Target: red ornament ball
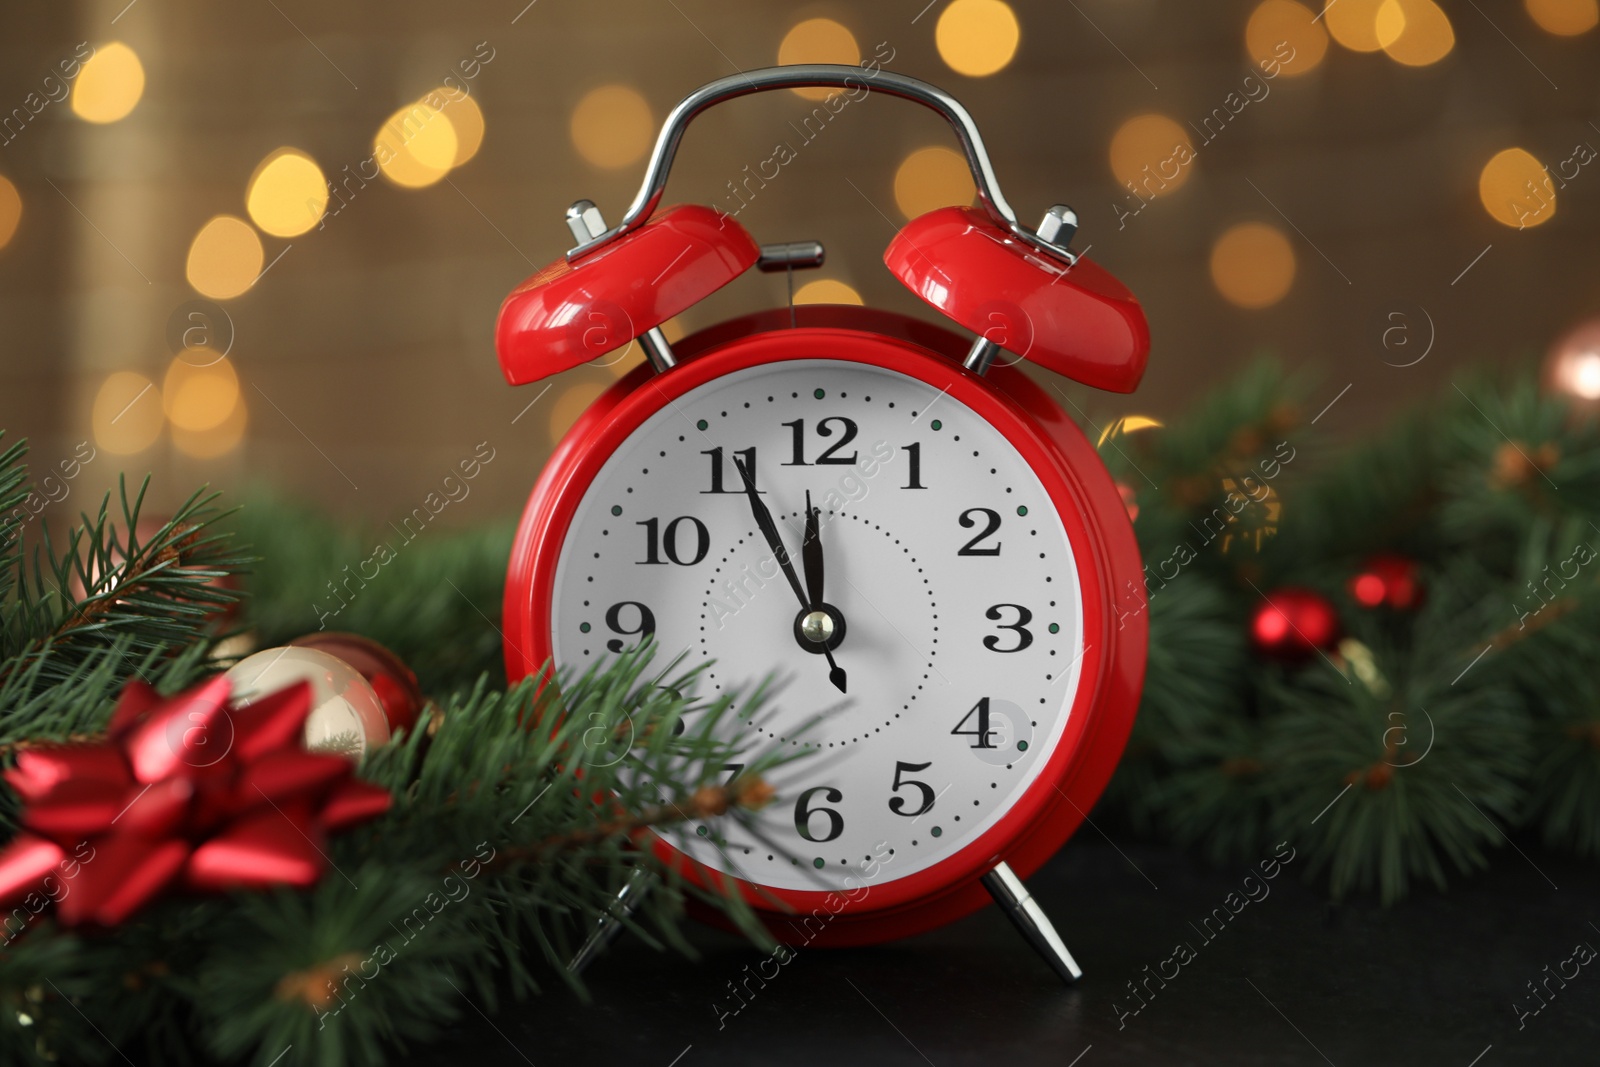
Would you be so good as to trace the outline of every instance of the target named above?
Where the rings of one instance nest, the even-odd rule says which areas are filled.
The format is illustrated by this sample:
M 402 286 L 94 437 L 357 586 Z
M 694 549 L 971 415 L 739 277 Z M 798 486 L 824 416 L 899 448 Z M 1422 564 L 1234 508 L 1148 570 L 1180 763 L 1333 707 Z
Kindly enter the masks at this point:
M 1353 598 L 1364 607 L 1373 608 L 1384 606 L 1397 610 L 1410 610 L 1420 605 L 1424 592 L 1420 577 L 1420 567 L 1415 561 L 1395 554 L 1381 554 L 1370 558 L 1350 580 L 1348 587 Z
M 377 642 L 358 634 L 332 631 L 321 631 L 294 639 L 289 645 L 315 649 L 333 656 L 353 668 L 371 685 L 383 707 L 391 732 L 414 727 L 426 702 L 415 675 L 396 654 Z
M 1328 598 L 1314 590 L 1291 587 L 1277 590 L 1268 595 L 1266 601 L 1253 615 L 1250 625 L 1250 635 L 1254 648 L 1265 656 L 1291 662 L 1306 659 L 1319 651 L 1333 647 L 1339 639 L 1341 627 L 1336 608 Z

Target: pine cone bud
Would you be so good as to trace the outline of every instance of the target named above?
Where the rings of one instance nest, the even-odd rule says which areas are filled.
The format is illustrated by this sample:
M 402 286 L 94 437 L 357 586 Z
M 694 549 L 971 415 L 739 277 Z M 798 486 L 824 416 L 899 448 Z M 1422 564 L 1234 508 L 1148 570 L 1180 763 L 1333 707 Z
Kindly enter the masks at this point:
M 753 810 L 762 808 L 775 798 L 776 790 L 771 784 L 759 777 L 753 777 L 740 782 L 734 801 L 742 808 Z
M 338 996 L 336 982 L 343 972 L 353 966 L 359 967 L 362 962 L 361 953 L 349 952 L 301 971 L 291 972 L 280 979 L 275 989 L 275 994 L 279 1000 L 289 1001 L 299 1000 L 318 1012 L 328 1007 Z
M 730 798 L 728 790 L 720 786 L 706 785 L 696 790 L 690 799 L 690 808 L 696 818 L 709 818 L 723 815 L 730 807 Z
M 1489 483 L 1493 488 L 1507 489 L 1521 486 L 1554 467 L 1561 457 L 1559 445 L 1548 441 L 1532 449 L 1525 442 L 1507 441 L 1496 448 L 1488 478 Z

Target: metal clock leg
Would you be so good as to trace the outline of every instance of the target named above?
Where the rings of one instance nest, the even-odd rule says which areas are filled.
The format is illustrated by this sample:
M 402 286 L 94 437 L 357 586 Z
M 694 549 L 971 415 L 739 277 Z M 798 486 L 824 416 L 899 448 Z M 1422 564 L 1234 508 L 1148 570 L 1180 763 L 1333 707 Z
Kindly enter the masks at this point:
M 602 916 L 597 921 L 589 936 L 566 967 L 572 974 L 581 974 L 591 961 L 613 941 L 624 927 L 622 920 L 630 916 L 655 884 L 656 874 L 645 867 L 636 867 Z
M 982 877 L 982 883 L 1018 930 L 1040 954 L 1065 983 L 1072 984 L 1082 976 L 1082 972 L 1044 912 L 1008 864 L 1002 862 Z

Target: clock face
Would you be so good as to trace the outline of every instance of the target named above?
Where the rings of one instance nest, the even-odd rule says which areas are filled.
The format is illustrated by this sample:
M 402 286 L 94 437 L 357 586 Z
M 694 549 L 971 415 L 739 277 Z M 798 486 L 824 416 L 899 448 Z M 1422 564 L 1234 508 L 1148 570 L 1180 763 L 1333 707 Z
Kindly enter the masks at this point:
M 709 825 L 681 846 L 695 861 L 755 883 L 785 890 L 834 890 L 873 857 L 882 862 L 876 883 L 905 878 L 945 860 L 995 824 L 1037 781 L 1073 714 L 1084 654 L 1083 603 L 1072 545 L 1040 478 L 998 429 L 941 389 L 896 371 L 852 362 L 805 358 L 751 367 L 719 377 L 665 404 L 624 440 L 588 486 L 562 543 L 552 597 L 551 642 L 557 666 L 579 671 L 652 635 L 663 658 L 686 652 L 689 662 L 711 661 L 701 696 L 746 692 L 770 676 L 779 686 L 758 713 L 723 720 L 753 750 L 776 744 L 811 751 L 770 776 L 780 798 L 757 815 L 763 841 L 732 826 Z M 802 553 L 808 492 L 816 510 L 822 561 L 822 611 L 812 604 Z M 746 468 L 792 565 L 799 593 L 779 565 L 743 480 Z

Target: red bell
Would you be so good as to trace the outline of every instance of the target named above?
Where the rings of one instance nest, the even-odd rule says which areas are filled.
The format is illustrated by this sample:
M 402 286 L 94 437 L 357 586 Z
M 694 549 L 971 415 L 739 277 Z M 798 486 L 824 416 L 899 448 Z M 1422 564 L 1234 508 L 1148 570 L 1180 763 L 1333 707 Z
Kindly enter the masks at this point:
M 981 211 L 967 207 L 946 207 L 924 214 L 905 225 L 886 249 L 883 262 L 917 296 L 983 340 L 1083 384 L 1116 392 L 1131 392 L 1138 386 L 1149 354 L 1149 328 L 1138 301 L 1114 276 L 1084 257 L 1070 265 L 1025 244 Z M 1062 225 L 1066 209 L 1053 209 L 1046 221 Z
M 570 261 L 566 256 L 536 273 L 511 293 L 502 305 L 497 325 L 496 344 L 502 370 L 511 385 L 525 384 L 559 373 L 629 344 L 735 279 L 759 259 L 760 248 L 740 224 L 726 214 L 698 205 L 682 205 L 663 210 L 643 225 Z M 586 212 L 599 216 L 589 204 Z

